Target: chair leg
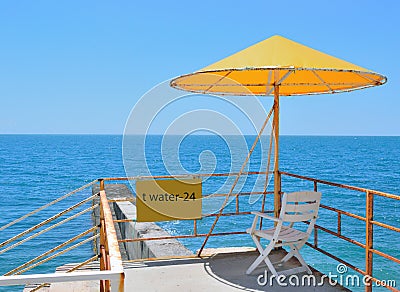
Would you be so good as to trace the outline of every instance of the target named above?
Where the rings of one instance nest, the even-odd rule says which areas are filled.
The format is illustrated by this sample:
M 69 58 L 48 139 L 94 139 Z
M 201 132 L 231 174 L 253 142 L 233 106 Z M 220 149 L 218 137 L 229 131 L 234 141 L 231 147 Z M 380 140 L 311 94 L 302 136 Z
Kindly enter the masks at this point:
M 293 252 L 293 255 L 298 259 L 301 264 L 305 269 L 308 274 L 312 274 L 312 272 L 303 258 L 299 252 L 298 248 L 294 245 L 292 245 L 290 246 Z
M 289 251 L 290 252 L 286 254 L 278 263 L 284 263 L 288 261 L 288 260 L 294 256 L 294 253 L 292 249 Z
M 268 247 L 268 245 L 264 250 L 260 242 L 260 240 L 261 238 L 254 235 L 252 235 L 252 238 L 260 254 L 259 258 L 260 257 L 264 254 Z M 276 274 L 277 277 L 277 275 L 276 271 L 273 265 L 269 259 L 268 257 L 264 257 L 263 259 L 267 266 L 271 272 Z M 260 264 L 261 264 L 261 260 L 254 268 L 250 270 L 250 268 L 248 269 L 246 273 L 249 274 Z M 273 248 L 272 246 L 271 251 Z
M 252 238 L 254 242 L 255 243 L 258 250 L 260 254 L 262 254 L 264 250 L 260 242 L 260 238 L 254 235 L 252 235 Z
M 271 272 L 271 273 L 277 277 L 278 275 L 273 265 L 269 259 L 268 256 L 274 246 L 273 244 L 269 244 L 266 248 L 260 255 L 252 264 L 248 269 L 246 272 L 246 274 L 250 274 L 251 273 L 264 261 Z
M 290 245 L 289 243 L 290 250 L 288 254 L 280 261 L 277 263 L 282 263 L 286 262 L 295 255 L 294 251 L 293 250 L 293 245 Z M 295 245 L 298 247 L 295 249 L 300 250 L 302 248 L 306 241 L 302 241 L 301 243 Z

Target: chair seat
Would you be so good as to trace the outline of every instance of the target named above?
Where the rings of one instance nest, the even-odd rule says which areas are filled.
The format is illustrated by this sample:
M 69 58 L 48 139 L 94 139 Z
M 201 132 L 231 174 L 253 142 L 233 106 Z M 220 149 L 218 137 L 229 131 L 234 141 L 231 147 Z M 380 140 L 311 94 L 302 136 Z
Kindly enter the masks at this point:
M 277 239 L 280 241 L 291 242 L 299 241 L 310 236 L 305 232 L 300 231 L 283 225 Z M 272 229 L 258 230 L 254 230 L 253 235 L 270 240 L 272 239 L 276 228 L 270 228 Z M 246 232 L 250 234 L 251 234 L 251 230 L 247 228 Z

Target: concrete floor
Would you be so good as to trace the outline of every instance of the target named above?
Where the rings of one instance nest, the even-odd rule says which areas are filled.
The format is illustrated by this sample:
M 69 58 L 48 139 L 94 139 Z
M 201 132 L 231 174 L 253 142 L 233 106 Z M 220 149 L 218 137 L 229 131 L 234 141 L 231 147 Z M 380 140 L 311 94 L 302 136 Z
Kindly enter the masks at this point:
M 271 273 L 267 270 L 265 265 L 261 265 L 250 275 L 245 274 L 246 270 L 257 257 L 258 253 L 252 248 L 221 248 L 217 249 L 205 249 L 203 258 L 163 259 L 147 261 L 124 261 L 125 279 L 125 292 L 136 291 L 154 291 L 161 292 L 190 291 L 194 292 L 215 291 L 297 291 L 351 291 L 339 286 L 331 286 L 326 278 L 321 282 L 322 273 L 312 269 L 317 284 L 308 285 L 308 280 L 304 281 L 306 285 L 301 285 L 303 273 L 297 274 L 300 280 L 300 285 L 293 285 L 287 280 L 283 281 L 284 285 L 279 285 L 275 279 L 271 280 Z M 87 281 L 85 282 L 55 283 L 48 287 L 38 291 L 61 292 L 84 292 L 99 291 L 99 281 Z M 299 263 L 296 259 L 292 259 L 276 270 L 283 270 L 298 267 Z M 272 252 L 271 261 L 278 261 L 285 255 L 285 251 L 281 250 Z M 82 269 L 89 270 L 98 269 L 98 263 L 93 263 Z M 69 265 L 57 268 L 58 272 L 67 269 Z M 262 282 L 266 282 L 266 285 L 258 285 L 259 276 Z
M 323 286 L 313 285 L 301 285 L 301 276 L 307 273 L 299 273 L 300 285 L 298 286 L 291 285 L 288 280 L 284 281 L 287 286 L 280 286 L 276 280 L 270 281 L 270 273 L 267 272 L 268 281 L 265 286 L 259 285 L 257 279 L 262 274 L 261 281 L 265 281 L 265 276 L 266 266 L 261 265 L 250 275 L 246 275 L 245 272 L 258 255 L 255 251 L 244 251 L 240 249 L 216 249 L 212 250 L 206 250 L 207 256 L 201 259 L 200 258 L 135 262 L 130 262 L 126 263 L 125 276 L 125 291 L 221 291 L 292 291 L 295 289 L 301 291 L 350 291 L 340 286 L 331 286 L 327 280 L 323 281 Z M 298 260 L 292 260 L 279 269 L 283 270 L 299 266 Z M 277 261 L 284 256 L 284 251 L 278 251 L 272 253 L 272 261 Z M 322 274 L 315 270 L 312 271 L 316 279 L 316 283 L 321 283 Z M 308 280 L 304 283 L 308 284 Z

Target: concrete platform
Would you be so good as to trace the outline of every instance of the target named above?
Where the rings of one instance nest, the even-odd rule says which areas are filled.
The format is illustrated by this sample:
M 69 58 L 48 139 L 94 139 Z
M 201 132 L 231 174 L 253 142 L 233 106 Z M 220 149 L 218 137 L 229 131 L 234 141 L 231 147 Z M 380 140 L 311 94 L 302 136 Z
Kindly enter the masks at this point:
M 264 265 L 260 265 L 250 276 L 244 273 L 258 255 L 254 248 L 242 248 L 229 248 L 205 249 L 203 258 L 189 257 L 177 259 L 165 259 L 124 261 L 125 279 L 125 291 L 153 291 L 164 292 L 187 291 L 197 292 L 210 291 L 309 291 L 351 291 L 339 285 L 333 286 L 329 283 L 328 278 L 313 268 L 313 279 L 309 279 L 307 273 L 300 273 L 295 276 L 299 281 L 298 285 L 295 278 L 290 281 L 288 276 L 280 285 Z M 99 281 L 88 281 L 84 282 L 55 283 L 50 286 L 39 290 L 41 292 L 90 292 L 99 291 Z M 295 259 L 291 259 L 277 270 L 283 270 L 298 267 L 300 263 Z M 287 253 L 282 250 L 272 252 L 271 261 L 278 261 Z M 94 262 L 78 270 L 99 270 L 98 262 Z M 57 272 L 66 271 L 72 264 L 57 268 Z M 307 276 L 303 281 L 303 276 Z
M 327 278 L 323 279 L 323 274 L 313 269 L 313 275 L 315 278 L 315 285 L 312 279 L 310 283 L 306 277 L 302 285 L 302 276 L 308 274 L 304 273 L 297 274 L 299 281 L 299 285 L 291 285 L 288 276 L 281 286 L 266 270 L 266 267 L 261 265 L 250 275 L 246 275 L 245 272 L 258 255 L 256 251 L 252 251 L 234 248 L 235 249 L 220 249 L 206 250 L 207 257 L 201 258 L 194 258 L 162 260 L 125 263 L 125 291 L 194 291 L 280 291 L 291 291 L 295 290 L 302 291 L 351 291 L 344 288 L 339 285 L 331 286 Z M 283 270 L 300 266 L 296 260 L 291 260 L 279 269 Z M 277 251 L 272 254 L 272 260 L 277 261 L 283 257 L 285 253 L 284 251 Z M 262 284 L 266 281 L 266 285 L 261 285 L 257 282 L 259 277 Z

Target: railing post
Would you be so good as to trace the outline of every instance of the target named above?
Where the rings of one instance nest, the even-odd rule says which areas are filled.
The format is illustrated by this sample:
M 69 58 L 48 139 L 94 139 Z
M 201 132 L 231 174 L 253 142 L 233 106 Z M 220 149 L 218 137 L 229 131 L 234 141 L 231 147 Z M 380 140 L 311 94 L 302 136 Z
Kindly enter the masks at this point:
M 196 237 L 197 235 L 197 219 L 194 219 L 194 231 L 193 232 Z
M 281 194 L 281 175 L 279 171 L 279 106 L 279 85 L 274 83 L 274 102 L 273 106 L 274 114 L 273 118 L 274 138 L 275 143 L 274 144 L 274 216 L 279 218 L 279 214 L 281 207 L 281 202 L 280 198 Z M 279 76 L 275 75 L 275 81 L 276 83 Z
M 110 280 L 101 280 L 100 284 L 100 288 L 108 292 L 113 291 L 124 291 L 124 275 L 120 251 L 118 245 L 118 241 L 113 221 L 112 214 L 106 194 L 103 189 L 100 193 L 100 202 L 101 234 L 100 239 L 102 256 L 101 257 L 101 265 L 100 263 L 101 270 L 114 270 L 120 272 L 119 278 L 111 283 Z
M 103 270 L 108 270 L 110 269 L 108 259 L 107 240 L 106 227 L 105 220 L 104 207 L 104 202 L 101 197 L 101 194 L 100 197 L 100 202 L 99 206 L 100 212 L 100 270 L 105 271 Z M 110 290 L 110 281 L 108 280 L 100 280 L 100 291 L 103 292 L 109 292 Z M 101 178 L 100 183 L 100 192 L 104 192 L 104 182 Z
M 365 259 L 365 269 L 366 275 L 368 275 L 372 277 L 373 273 L 373 254 L 371 250 L 373 249 L 373 225 L 371 222 L 373 219 L 373 195 L 374 194 L 367 190 L 366 195 L 366 242 L 365 247 L 366 245 L 365 252 L 366 252 Z M 372 280 L 368 280 L 366 283 L 365 287 L 365 291 L 368 292 L 372 291 Z
M 105 244 L 105 229 L 104 214 L 102 201 L 100 198 L 99 206 L 100 226 L 100 236 L 99 253 L 100 269 L 101 271 L 106 270 L 105 259 L 106 261 Z M 106 282 L 105 280 L 100 280 L 100 292 L 105 292 L 107 287 Z M 100 180 L 100 191 L 103 187 L 104 190 L 104 184 L 103 180 Z
M 239 212 L 239 192 L 236 196 L 236 214 L 240 213 Z
M 317 249 L 318 245 L 318 230 L 317 226 L 314 226 L 314 247 L 316 247 Z
M 104 191 L 105 187 L 104 189 L 104 180 L 103 179 L 99 179 L 100 187 L 100 191 Z
M 276 188 L 274 191 L 274 213 L 275 217 L 279 217 L 279 215 L 281 208 L 281 198 L 282 194 L 281 179 L 281 175 L 280 171 L 277 171 L 276 174 L 276 179 L 274 179 L 274 184 L 276 184 Z

